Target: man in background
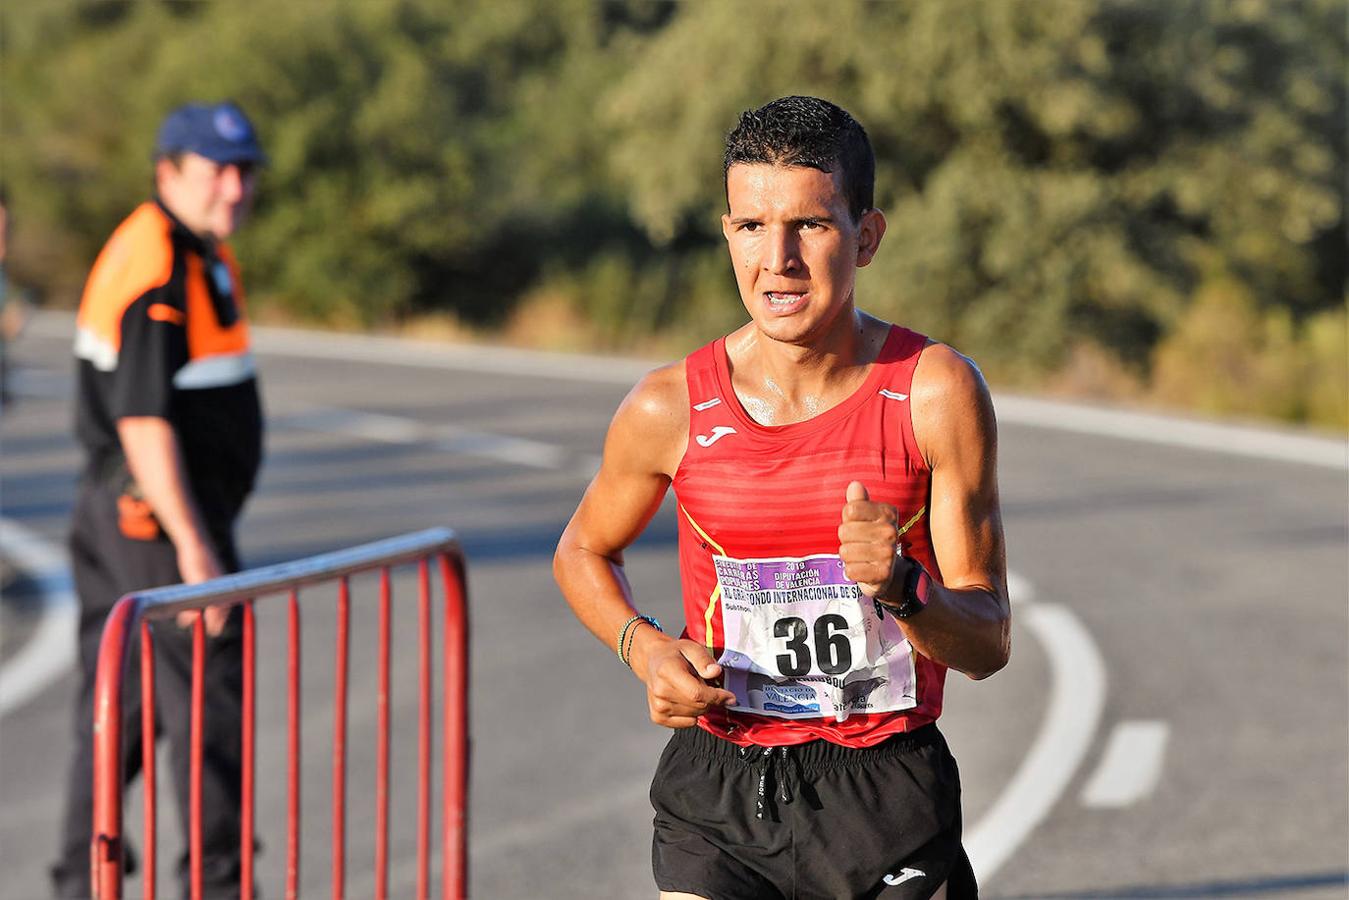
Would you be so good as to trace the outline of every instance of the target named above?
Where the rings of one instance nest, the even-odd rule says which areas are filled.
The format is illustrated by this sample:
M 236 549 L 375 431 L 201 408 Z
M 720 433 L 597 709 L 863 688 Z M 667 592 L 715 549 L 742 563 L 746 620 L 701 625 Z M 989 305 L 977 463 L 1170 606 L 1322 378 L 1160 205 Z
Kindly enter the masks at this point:
M 59 897 L 89 897 L 93 690 L 100 637 L 107 614 L 123 594 L 170 584 L 202 582 L 240 568 L 232 529 L 258 474 L 262 448 L 262 415 L 238 268 L 226 241 L 242 223 L 252 203 L 257 167 L 266 160 L 252 124 L 237 105 L 187 105 L 170 112 L 158 132 L 154 153 L 155 196 L 138 207 L 115 231 L 94 263 L 79 308 L 75 346 L 77 365 L 76 436 L 86 455 L 70 536 L 73 575 L 80 602 L 79 639 L 81 674 L 60 852 L 51 874 Z M 208 609 L 204 615 L 207 633 L 206 700 L 202 786 L 203 880 L 207 896 L 238 896 L 242 660 L 239 610 Z M 155 629 L 157 732 L 168 732 L 181 835 L 187 835 L 192 612 Z M 125 777 L 138 773 L 142 756 L 137 665 L 132 666 L 123 696 Z M 177 867 L 186 887 L 187 857 L 184 851 Z

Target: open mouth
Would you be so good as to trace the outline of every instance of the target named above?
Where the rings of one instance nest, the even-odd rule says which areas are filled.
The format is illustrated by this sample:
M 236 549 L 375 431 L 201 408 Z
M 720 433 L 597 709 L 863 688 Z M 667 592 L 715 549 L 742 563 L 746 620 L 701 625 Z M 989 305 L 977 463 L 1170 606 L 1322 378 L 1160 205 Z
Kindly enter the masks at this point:
M 779 291 L 767 291 L 764 295 L 771 310 L 776 311 L 790 311 L 803 303 L 808 296 L 807 292 Z

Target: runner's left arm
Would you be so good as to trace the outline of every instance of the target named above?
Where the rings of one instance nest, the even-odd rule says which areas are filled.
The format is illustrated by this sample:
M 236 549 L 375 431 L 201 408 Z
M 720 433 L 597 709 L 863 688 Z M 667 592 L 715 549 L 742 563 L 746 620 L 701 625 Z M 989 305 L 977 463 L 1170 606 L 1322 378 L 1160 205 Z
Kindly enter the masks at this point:
M 1006 666 L 1010 651 L 1010 606 L 1007 595 L 1005 549 L 996 476 L 996 422 L 987 386 L 974 363 L 943 344 L 931 344 L 924 350 L 915 373 L 911 396 L 914 435 L 931 471 L 930 537 L 943 581 L 928 580 L 925 608 L 899 623 L 913 646 L 925 656 L 979 680 Z M 848 574 L 866 594 L 897 605 L 903 602 L 903 586 L 895 572 L 908 570 L 907 564 L 896 564 L 896 518 L 893 506 L 870 502 L 850 487 L 840 528 L 840 554 Z

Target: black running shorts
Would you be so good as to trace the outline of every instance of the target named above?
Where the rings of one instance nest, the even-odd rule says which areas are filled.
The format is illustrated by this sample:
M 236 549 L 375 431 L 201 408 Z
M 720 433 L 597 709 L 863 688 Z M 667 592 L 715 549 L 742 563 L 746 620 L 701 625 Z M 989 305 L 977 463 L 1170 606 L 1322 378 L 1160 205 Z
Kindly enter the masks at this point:
M 818 740 L 786 748 L 740 747 L 695 727 L 677 730 L 661 756 L 649 795 L 654 808 L 653 870 L 659 890 L 691 893 L 712 900 L 907 898 L 925 900 L 945 881 L 950 900 L 977 898 L 977 885 L 961 844 L 960 784 L 956 764 L 935 724 L 898 735 L 873 748 L 854 749 Z

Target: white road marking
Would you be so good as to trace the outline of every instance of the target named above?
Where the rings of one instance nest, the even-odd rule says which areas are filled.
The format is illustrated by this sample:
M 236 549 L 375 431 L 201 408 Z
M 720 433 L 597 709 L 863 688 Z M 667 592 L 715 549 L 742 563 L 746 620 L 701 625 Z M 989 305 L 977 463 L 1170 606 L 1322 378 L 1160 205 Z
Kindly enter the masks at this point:
M 1040 729 L 1020 767 L 979 822 L 965 833 L 964 844 L 979 882 L 986 883 L 1050 811 L 1086 755 L 1101 718 L 1106 692 L 1105 665 L 1089 633 L 1067 606 L 1021 602 L 1016 612 L 1048 655 L 1052 678 L 1050 701 Z
M 1106 686 L 1104 663 L 1089 633 L 1068 607 L 1033 602 L 1034 586 L 1018 573 L 1008 572 L 1009 591 L 1019 613 L 1051 661 L 1051 700 L 1040 730 L 1022 764 L 981 820 L 966 831 L 964 843 L 979 881 L 985 884 L 1051 810 L 1086 756 L 1103 711 Z M 557 839 L 572 829 L 613 815 L 615 810 L 637 802 L 638 789 L 646 789 L 645 781 L 546 816 L 507 824 L 476 839 L 471 851 L 475 857 L 513 852 L 542 840 Z
M 0 553 L 28 576 L 40 593 L 41 617 L 23 648 L 0 667 L 0 717 L 24 704 L 74 665 L 77 606 L 70 582 L 68 559 L 57 547 L 14 521 L 0 519 Z M 467 430 L 445 425 L 430 425 L 406 418 L 340 409 L 313 409 L 301 414 L 276 419 L 273 423 L 340 434 L 383 443 L 404 444 L 424 443 L 441 451 L 501 461 L 537 469 L 560 470 L 570 467 L 578 474 L 589 479 L 598 470 L 599 456 L 575 453 L 556 445 L 515 437 Z
M 1104 700 L 1105 676 L 1100 656 L 1084 627 L 1066 607 L 1034 603 L 1034 586 L 1018 573 L 1008 572 L 1008 594 L 1049 657 L 1053 679 L 1050 705 L 1038 736 L 1018 771 L 980 822 L 967 832 L 965 846 L 981 882 L 987 880 L 1009 857 L 1050 810 L 1080 764 L 1098 724 Z M 522 439 L 428 425 L 404 418 L 336 409 L 320 409 L 282 419 L 291 426 L 340 433 L 387 443 L 431 442 L 446 449 L 543 468 L 560 468 L 572 454 L 560 447 Z M 68 584 L 48 602 L 48 612 L 31 641 L 3 670 L 0 715 L 18 705 L 62 673 L 73 663 L 74 607 Z M 474 854 L 493 854 L 612 812 L 615 807 L 631 801 L 611 794 L 601 802 L 569 810 L 564 817 L 510 826 L 475 842 Z M 7 522 L 3 549 L 17 564 L 32 572 L 66 571 L 65 557 L 30 533 Z M 578 464 L 584 468 L 598 465 L 598 457 L 583 457 Z
M 32 634 L 20 650 L 0 666 L 0 717 L 17 709 L 69 669 L 75 662 L 77 607 L 70 580 L 68 557 L 54 544 L 18 523 L 8 519 L 0 519 L 0 553 L 26 575 L 40 593 L 41 617 Z
M 1343 470 L 1349 468 L 1349 441 L 1324 437 L 1302 431 L 1258 428 L 1154 414 L 1104 408 L 997 393 L 994 404 L 1000 422 Z M 517 348 L 435 343 L 398 338 L 358 335 L 335 335 L 286 329 L 256 328 L 259 351 L 314 358 L 367 361 L 412 366 L 629 385 L 662 363 L 655 361 L 532 351 Z
M 1081 799 L 1085 806 L 1093 808 L 1117 808 L 1129 806 L 1152 793 L 1159 780 L 1169 734 L 1169 724 L 1155 719 L 1120 722 L 1114 730 L 1098 767 L 1084 788 Z
M 1008 587 L 1028 628 L 1045 649 L 1052 667 L 1051 700 L 1040 730 L 1021 766 L 983 818 L 966 833 L 966 847 L 980 880 L 988 880 L 1049 812 L 1077 769 L 1098 726 L 1104 702 L 1106 678 L 1103 662 L 1089 634 L 1068 608 L 1031 602 L 1033 592 L 1028 581 L 1011 575 Z M 649 363 L 530 352 L 500 348 L 448 347 L 396 339 L 323 335 L 258 328 L 258 350 L 291 355 L 525 375 L 629 384 L 651 367 Z M 559 467 L 566 451 L 538 442 L 429 426 L 400 418 L 319 410 L 308 427 L 334 428 L 374 440 L 401 443 L 432 439 L 447 447 L 459 447 L 539 467 Z M 1139 440 L 1156 440 L 1157 431 L 1120 425 L 1119 414 L 1096 410 L 1098 417 L 1065 415 L 1066 405 L 1040 402 L 1019 406 L 999 397 L 1001 420 Z M 1185 446 L 1288 460 L 1267 443 L 1230 440 L 1233 432 L 1252 430 L 1210 425 L 1203 438 L 1191 436 Z M 484 838 L 480 854 L 515 846 L 541 832 L 522 824 Z M 618 798 L 609 797 L 602 807 L 575 809 L 562 820 L 538 824 L 547 831 L 573 827 L 580 821 L 608 813 Z M 1342 447 L 1336 442 L 1306 438 L 1321 449 L 1294 460 L 1325 466 Z M 580 467 L 593 470 L 598 458 L 585 458 Z M 1342 455 L 1334 467 L 1343 467 Z
M 1316 436 L 1302 431 L 1252 428 L 1157 414 L 1098 408 L 1083 405 L 998 394 L 994 403 L 999 422 L 1034 426 L 1095 436 L 1110 437 L 1182 448 L 1219 452 L 1234 455 L 1323 467 L 1342 471 L 1349 467 L 1349 442 Z
M 457 344 L 372 335 L 315 332 L 271 327 L 254 327 L 252 331 L 257 352 L 292 357 L 402 365 L 421 368 L 458 370 L 494 374 L 601 383 L 631 384 L 664 362 L 529 350 L 496 345 Z
M 1034 586 L 1024 577 L 1014 571 L 1007 571 L 1007 584 L 1009 599 L 1012 605 L 1018 607 L 1023 604 L 1027 604 L 1035 599 L 1035 593 Z
M 1213 452 L 1343 470 L 1349 469 L 1349 439 L 1319 436 L 1303 430 L 1251 427 L 1018 396 L 998 392 L 993 399 L 999 422 Z M 465 371 L 599 383 L 631 385 L 662 361 L 545 352 L 498 346 L 441 343 L 401 338 L 253 326 L 255 349 L 261 354 Z M 30 333 L 49 338 L 74 338 L 74 316 L 57 310 L 36 312 L 29 326 Z
M 517 437 L 468 430 L 446 425 L 432 425 L 412 419 L 344 409 L 320 408 L 293 415 L 278 417 L 274 424 L 345 435 L 378 442 L 397 444 L 426 444 L 444 452 L 512 463 L 530 468 L 560 470 L 570 465 L 583 474 L 590 474 L 598 468 L 598 456 L 575 453 L 556 445 Z

